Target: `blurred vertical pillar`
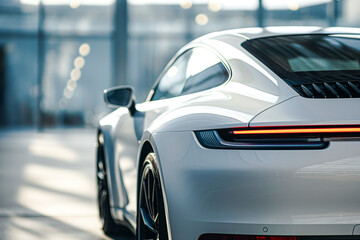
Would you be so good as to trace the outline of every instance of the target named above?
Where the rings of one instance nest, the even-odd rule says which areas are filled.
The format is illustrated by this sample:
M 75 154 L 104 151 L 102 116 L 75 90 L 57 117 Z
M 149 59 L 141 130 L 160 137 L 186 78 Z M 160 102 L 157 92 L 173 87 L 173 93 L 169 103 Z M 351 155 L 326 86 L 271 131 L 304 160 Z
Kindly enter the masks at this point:
M 332 0 L 332 2 L 327 6 L 329 6 L 328 11 L 329 26 L 335 26 L 337 25 L 338 13 L 338 0 Z
M 37 60 L 37 73 L 38 77 L 37 82 L 37 117 L 36 121 L 37 129 L 38 131 L 42 131 L 44 126 L 42 110 L 43 87 L 42 89 L 43 84 L 43 80 L 44 60 L 44 45 L 45 41 L 44 24 L 44 20 L 45 14 L 44 7 L 42 1 L 42 0 L 39 1 L 38 16 L 39 14 L 38 21 L 38 33 Z
M 127 45 L 128 37 L 128 13 L 127 0 L 116 0 L 115 12 L 114 17 L 114 34 L 112 46 L 113 46 L 114 62 L 113 67 L 114 65 L 114 85 L 120 85 L 129 84 L 128 80 L 129 81 L 127 73 L 127 51 L 128 43 Z
M 260 27 L 264 27 L 264 14 L 263 1 L 261 0 L 259 0 L 258 5 L 258 26 Z
M 185 25 L 186 23 L 185 30 L 186 28 L 185 39 L 186 43 L 191 42 L 194 38 L 193 26 L 193 22 L 195 18 L 195 14 L 193 10 L 193 7 L 189 8 L 191 9 L 186 9 L 182 10 L 185 11 Z

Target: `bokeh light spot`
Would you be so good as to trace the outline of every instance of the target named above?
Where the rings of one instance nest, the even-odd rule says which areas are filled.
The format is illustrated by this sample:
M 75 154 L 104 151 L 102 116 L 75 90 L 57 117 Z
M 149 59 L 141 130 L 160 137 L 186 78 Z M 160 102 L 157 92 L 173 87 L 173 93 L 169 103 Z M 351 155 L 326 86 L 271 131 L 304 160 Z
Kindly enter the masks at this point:
M 288 8 L 293 11 L 297 11 L 299 8 L 299 3 L 296 1 L 289 1 L 288 4 Z
M 85 63 L 85 59 L 84 58 L 79 56 L 80 57 L 77 57 L 74 61 L 74 67 L 80 69 L 83 67 L 84 67 Z
M 197 24 L 202 26 L 207 24 L 209 20 L 207 15 L 205 14 L 201 14 L 203 13 L 199 14 L 198 14 L 195 19 L 195 20 Z
M 74 91 L 75 90 L 77 86 L 77 82 L 73 80 L 69 80 L 67 84 L 67 88 L 72 91 Z
M 70 99 L 73 95 L 73 91 L 72 91 L 67 88 L 65 88 L 63 93 L 65 98 L 68 99 Z
M 89 55 L 89 54 L 91 50 L 90 45 L 87 43 L 83 43 L 79 48 L 79 53 L 81 56 L 85 56 Z
M 208 6 L 209 10 L 213 12 L 217 12 L 221 10 L 222 9 L 222 5 L 220 1 L 218 0 L 213 0 L 209 2 Z
M 180 4 L 180 6 L 184 9 L 190 9 L 191 8 L 193 4 L 191 0 L 183 0 Z
M 73 9 L 75 9 L 79 7 L 81 3 L 80 0 L 71 0 L 69 4 L 69 6 Z
M 78 69 L 73 69 L 70 74 L 72 80 L 76 81 L 80 79 L 81 75 L 81 71 Z

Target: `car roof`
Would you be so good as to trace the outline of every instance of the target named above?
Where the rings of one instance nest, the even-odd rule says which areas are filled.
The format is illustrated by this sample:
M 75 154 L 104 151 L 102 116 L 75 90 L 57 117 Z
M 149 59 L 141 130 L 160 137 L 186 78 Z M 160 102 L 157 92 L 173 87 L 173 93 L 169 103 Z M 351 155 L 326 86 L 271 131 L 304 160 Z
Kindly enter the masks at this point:
M 269 37 L 280 36 L 292 35 L 315 34 L 360 34 L 360 28 L 342 27 L 332 27 L 324 28 L 313 26 L 305 26 L 307 27 L 299 26 L 278 26 L 274 27 L 266 27 L 262 28 L 258 27 L 251 28 L 247 28 L 228 30 L 214 33 L 203 36 L 208 39 L 212 38 L 216 38 L 224 35 L 235 35 L 246 40 Z

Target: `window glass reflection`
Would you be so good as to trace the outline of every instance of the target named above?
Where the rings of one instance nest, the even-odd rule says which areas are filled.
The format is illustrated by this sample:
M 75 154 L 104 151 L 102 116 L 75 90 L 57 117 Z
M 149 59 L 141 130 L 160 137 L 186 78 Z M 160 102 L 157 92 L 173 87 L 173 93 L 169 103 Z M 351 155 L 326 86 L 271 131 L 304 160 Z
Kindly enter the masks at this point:
M 152 100 L 156 100 L 170 98 L 179 96 L 181 93 L 185 83 L 188 68 L 189 60 L 193 50 L 189 50 L 178 58 L 174 63 L 167 71 L 164 75 L 160 80 L 159 85 L 158 85 Z
M 107 35 L 111 34 L 113 30 L 114 4 L 114 0 L 107 0 L 95 1 L 85 0 L 81 1 L 73 0 L 69 1 L 61 0 L 50 0 L 44 3 L 44 13 L 45 17 L 44 22 L 44 30 L 49 33 L 65 35 L 70 33 L 77 34 L 86 34 Z M 56 1 L 60 1 L 55 5 Z
M 186 78 L 188 78 L 191 76 L 197 75 L 198 74 L 206 69 L 219 63 L 219 58 L 214 54 L 209 51 L 209 50 L 201 48 L 198 48 L 193 51 L 193 53 L 190 58 L 189 61 L 186 71 Z
M 95 124 L 99 117 L 104 114 L 105 108 L 103 101 L 102 90 L 112 86 L 111 65 L 111 47 L 110 40 L 102 40 L 89 38 L 76 40 L 56 39 L 46 40 L 46 49 L 44 70 L 42 111 L 46 125 L 80 125 L 84 123 L 91 124 Z M 101 59 L 101 64 L 98 60 Z
M 228 78 L 228 73 L 225 67 L 215 53 L 205 48 L 198 47 L 187 51 L 179 57 L 169 69 L 168 69 L 160 80 L 159 84 L 156 89 L 152 100 L 156 100 L 170 98 L 206 90 L 223 84 Z
M 15 32 L 20 33 L 20 32 L 27 33 L 33 33 L 37 31 L 38 27 L 38 5 L 32 5 L 22 4 L 21 2 L 12 0 L 13 1 L 7 1 L 0 1 L 0 31 L 9 31 L 13 33 Z
M 157 0 L 128 0 L 129 6 L 129 27 L 130 33 L 148 33 L 159 32 L 168 34 L 175 33 L 187 34 L 192 38 L 196 37 L 208 32 L 234 28 L 254 26 L 257 24 L 256 13 L 258 6 L 258 0 L 239 1 L 227 0 L 195 0 L 191 1 L 187 0 L 169 0 L 165 1 Z
M 13 37 L 4 39 L 0 37 L 0 110 L 3 117 L 0 121 L 0 125 L 11 126 L 23 125 L 24 126 L 30 126 L 34 124 L 36 119 L 36 100 L 38 95 L 37 80 L 37 65 L 33 58 L 36 54 L 37 40 L 30 38 L 20 39 Z
M 358 0 L 337 0 L 337 15 L 338 19 L 337 20 L 337 24 L 338 26 L 359 27 L 360 17 L 360 15 L 358 9 L 360 9 L 360 1 Z
M 328 13 L 331 9 L 332 0 L 276 0 L 278 1 L 270 0 L 263 0 L 263 4 L 265 11 L 265 25 L 268 26 L 275 25 L 273 26 L 286 25 L 293 25 L 298 26 L 307 25 L 326 26 L 329 24 Z
M 195 48 L 192 52 L 192 54 L 188 62 L 188 65 L 186 71 L 186 82 L 182 90 L 181 95 L 193 93 L 206 90 L 220 85 L 224 83 L 229 77 L 228 73 L 225 67 L 215 53 L 207 49 L 203 48 Z

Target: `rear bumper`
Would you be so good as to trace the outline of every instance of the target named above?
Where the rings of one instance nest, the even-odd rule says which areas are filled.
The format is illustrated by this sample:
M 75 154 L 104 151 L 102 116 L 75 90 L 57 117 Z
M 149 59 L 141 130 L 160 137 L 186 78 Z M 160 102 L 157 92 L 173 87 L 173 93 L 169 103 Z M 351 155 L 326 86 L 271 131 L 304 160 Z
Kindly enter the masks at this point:
M 168 219 L 171 232 L 172 240 L 197 239 L 201 235 L 207 233 L 219 233 L 253 235 L 311 236 L 318 235 L 352 235 L 356 224 L 360 224 L 360 142 L 332 142 L 327 149 L 319 150 L 222 150 L 206 149 L 200 146 L 195 137 L 193 132 L 167 132 L 155 134 L 153 139 L 157 147 L 156 152 L 159 159 L 164 190 L 168 211 Z
M 294 236 L 264 236 L 242 235 L 238 235 L 218 234 L 204 234 L 197 240 L 358 240 L 360 236 Z

